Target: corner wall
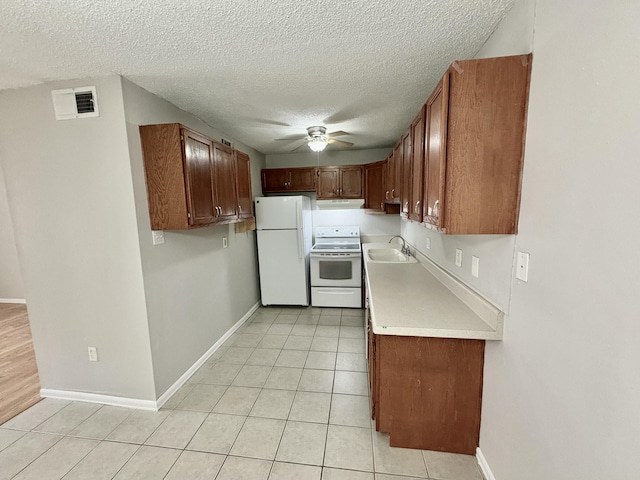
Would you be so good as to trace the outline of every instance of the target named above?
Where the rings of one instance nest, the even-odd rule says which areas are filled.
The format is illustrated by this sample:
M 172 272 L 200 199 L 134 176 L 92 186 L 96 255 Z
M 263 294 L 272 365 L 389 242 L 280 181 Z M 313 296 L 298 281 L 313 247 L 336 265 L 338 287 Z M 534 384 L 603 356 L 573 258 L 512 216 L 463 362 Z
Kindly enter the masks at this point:
M 159 397 L 218 340 L 259 301 L 256 239 L 255 232 L 235 234 L 233 225 L 210 226 L 189 231 L 164 231 L 165 244 L 153 246 L 142 154 L 138 126 L 146 124 L 179 122 L 214 139 L 219 139 L 222 134 L 188 113 L 141 88 L 126 79 L 122 79 L 127 132 L 135 197 L 135 204 L 150 333 L 156 394 Z M 265 163 L 264 155 L 242 144 L 234 143 L 235 148 L 249 154 L 251 160 L 253 197 L 261 195 L 260 172 Z M 228 249 L 222 249 L 222 239 L 225 235 L 229 238 Z
M 640 235 L 637 142 L 640 120 L 638 84 L 640 45 L 637 40 L 637 27 L 640 23 L 640 5 L 636 2 L 520 0 L 477 56 L 517 54 L 533 38 L 533 63 L 519 228 L 514 247 L 531 255 L 528 283 L 511 279 L 510 315 L 505 320 L 505 339 L 501 342 L 487 342 L 480 447 L 496 480 L 519 480 L 636 479 L 640 468 L 640 431 L 638 427 L 640 344 L 640 283 L 637 274 L 640 269 L 637 241 Z M 506 247 L 501 255 L 513 255 Z
M 16 240 L 21 253 L 21 267 L 28 290 L 28 310 L 42 389 L 91 393 L 145 400 L 156 400 L 139 248 L 120 77 L 107 77 L 53 83 L 0 92 L 0 153 Z M 56 122 L 51 95 L 51 89 L 87 86 L 96 85 L 100 117 Z M 87 346 L 97 346 L 99 362 L 88 362 Z
M 2 168 L 0 168 L 0 302 L 5 301 L 25 300 L 25 293 L 22 278 L 12 222 L 9 210 L 6 188 Z

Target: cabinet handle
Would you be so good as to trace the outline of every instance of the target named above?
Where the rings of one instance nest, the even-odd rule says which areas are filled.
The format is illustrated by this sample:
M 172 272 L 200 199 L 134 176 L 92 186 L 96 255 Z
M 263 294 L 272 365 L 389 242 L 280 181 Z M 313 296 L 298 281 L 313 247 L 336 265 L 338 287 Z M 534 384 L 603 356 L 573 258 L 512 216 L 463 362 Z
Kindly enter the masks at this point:
M 389 198 L 389 191 L 386 191 L 385 198 L 386 199 L 388 200 Z
M 417 214 L 419 213 L 419 209 L 420 201 L 417 201 L 414 209 L 414 213 Z
M 435 217 L 439 217 L 439 200 L 434 201 L 433 214 Z
M 219 216 L 222 216 L 222 208 L 219 206 L 217 207 L 219 212 Z
M 242 213 L 242 210 L 241 205 L 238 205 L 238 213 Z
M 405 202 L 403 209 L 403 211 L 408 212 L 409 205 L 408 202 L 409 201 Z
M 391 197 L 394 198 L 395 196 L 395 189 L 392 189 L 391 192 Z

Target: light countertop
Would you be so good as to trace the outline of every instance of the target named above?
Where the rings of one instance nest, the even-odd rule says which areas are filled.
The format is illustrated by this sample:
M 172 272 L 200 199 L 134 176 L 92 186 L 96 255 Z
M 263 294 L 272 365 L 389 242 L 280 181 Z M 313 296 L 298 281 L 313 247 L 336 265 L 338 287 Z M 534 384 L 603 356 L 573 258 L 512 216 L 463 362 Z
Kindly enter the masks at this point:
M 435 265 L 424 265 L 426 258 L 420 258 L 421 262 L 415 263 L 374 263 L 369 260 L 367 250 L 374 248 L 389 248 L 399 246 L 380 243 L 362 244 L 367 280 L 367 289 L 372 320 L 372 329 L 375 334 L 469 339 L 502 340 L 502 314 L 495 307 L 484 305 L 485 300 L 468 291 L 462 285 L 453 285 L 457 280 L 446 278 L 446 274 L 434 270 Z M 459 295 L 454 294 L 452 290 L 457 291 Z M 434 275 L 427 267 L 434 271 Z

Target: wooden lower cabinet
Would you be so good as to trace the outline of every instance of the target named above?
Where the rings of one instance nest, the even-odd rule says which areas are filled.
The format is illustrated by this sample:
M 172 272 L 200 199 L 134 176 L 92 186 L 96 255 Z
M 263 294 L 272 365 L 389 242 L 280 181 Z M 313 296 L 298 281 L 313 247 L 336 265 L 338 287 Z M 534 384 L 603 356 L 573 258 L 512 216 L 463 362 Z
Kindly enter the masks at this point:
M 481 340 L 394 336 L 373 334 L 369 327 L 369 369 L 371 393 L 372 415 L 376 422 L 376 430 L 390 433 L 390 446 L 475 455 L 479 442 L 484 352 L 485 341 Z

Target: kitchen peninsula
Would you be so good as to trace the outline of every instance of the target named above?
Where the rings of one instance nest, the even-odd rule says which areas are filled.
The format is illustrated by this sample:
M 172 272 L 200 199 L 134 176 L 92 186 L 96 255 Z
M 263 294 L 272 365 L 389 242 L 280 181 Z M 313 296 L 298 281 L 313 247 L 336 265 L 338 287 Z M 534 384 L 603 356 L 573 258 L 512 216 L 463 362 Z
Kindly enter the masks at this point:
M 503 313 L 423 257 L 418 262 L 398 261 L 390 262 L 373 260 L 370 251 L 393 247 L 387 244 L 363 244 L 368 304 L 367 312 L 369 365 L 372 411 L 377 430 L 389 433 L 392 446 L 470 454 L 474 454 L 479 441 L 480 418 L 485 340 L 501 340 Z

